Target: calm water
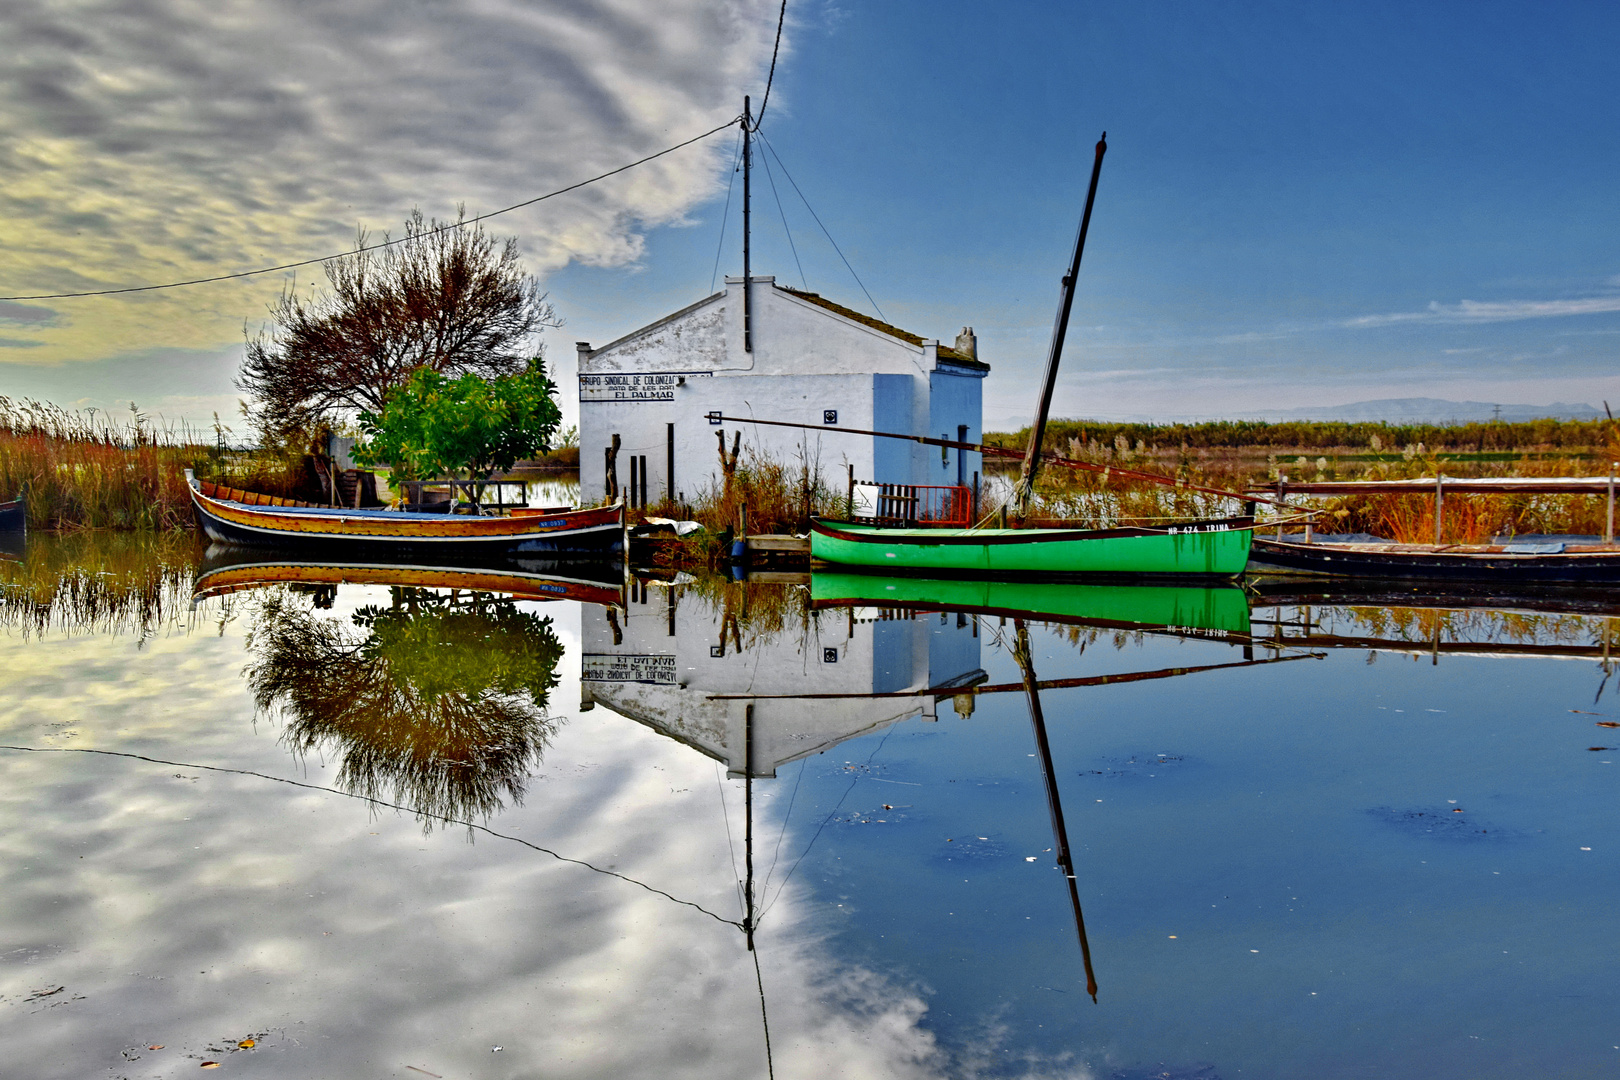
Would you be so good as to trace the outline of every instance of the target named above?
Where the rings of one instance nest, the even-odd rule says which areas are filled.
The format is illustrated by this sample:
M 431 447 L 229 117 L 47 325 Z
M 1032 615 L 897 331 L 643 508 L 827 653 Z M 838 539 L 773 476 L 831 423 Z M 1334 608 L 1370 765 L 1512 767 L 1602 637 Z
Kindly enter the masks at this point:
M 499 580 L 265 565 L 116 537 L 34 542 L 23 561 L 0 564 L 0 773 L 0 1038 L 7 1076 L 189 1077 L 206 1061 L 241 1077 L 765 1077 L 1442 1077 L 1612 1076 L 1620 1067 L 1620 988 L 1613 977 L 1620 749 L 1605 670 L 1606 619 L 1591 614 L 1271 603 L 1235 592 L 1038 591 L 1044 618 L 1006 618 L 1010 593 L 951 594 L 960 611 L 919 610 L 917 583 L 821 577 L 811 586 L 636 583 L 614 608 L 612 582 L 533 565 Z M 1024 679 L 1037 689 L 1098 992 L 1092 1003 Z

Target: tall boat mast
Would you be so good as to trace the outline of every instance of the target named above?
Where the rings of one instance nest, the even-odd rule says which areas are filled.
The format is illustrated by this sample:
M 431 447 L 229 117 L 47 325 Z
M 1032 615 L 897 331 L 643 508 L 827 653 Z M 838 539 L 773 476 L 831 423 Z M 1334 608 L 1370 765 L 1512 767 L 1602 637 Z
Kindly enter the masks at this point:
M 1023 466 L 1013 493 L 1014 516 L 1021 521 L 1027 516 L 1047 420 L 1071 309 L 1075 284 L 1088 231 L 1102 163 L 1107 148 L 1105 131 L 1096 145 L 1094 163 L 1087 196 L 1068 272 L 1062 280 L 1059 308 L 1050 345 L 1045 374 Z

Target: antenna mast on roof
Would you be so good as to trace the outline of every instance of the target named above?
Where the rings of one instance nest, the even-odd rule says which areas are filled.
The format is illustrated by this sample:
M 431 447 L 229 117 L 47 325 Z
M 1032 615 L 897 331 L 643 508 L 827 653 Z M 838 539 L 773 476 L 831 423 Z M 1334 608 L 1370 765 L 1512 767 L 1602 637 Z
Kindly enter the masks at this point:
M 752 353 L 751 297 L 750 218 L 751 144 L 751 109 L 749 96 L 745 95 L 743 112 L 741 121 L 743 141 L 742 158 L 744 179 L 742 216 L 743 220 L 743 341 L 745 353 Z

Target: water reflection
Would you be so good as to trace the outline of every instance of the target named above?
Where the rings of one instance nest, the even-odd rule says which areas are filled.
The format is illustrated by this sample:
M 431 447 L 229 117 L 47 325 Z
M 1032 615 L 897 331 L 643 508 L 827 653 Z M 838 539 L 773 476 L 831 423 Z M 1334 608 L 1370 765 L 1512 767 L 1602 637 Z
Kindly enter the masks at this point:
M 331 753 L 340 757 L 337 786 L 358 796 L 410 806 L 426 826 L 434 820 L 490 818 L 508 804 L 519 805 L 557 723 L 546 711 L 562 650 L 549 618 L 518 610 L 511 599 L 480 595 L 461 601 L 423 590 L 394 587 L 390 607 L 362 606 L 347 626 L 314 610 L 320 594 L 291 592 L 266 596 L 255 613 L 248 643 L 253 659 L 244 673 L 258 709 L 282 717 L 287 744 L 298 754 Z
M 1416 1076 L 1603 1075 L 1616 996 L 1600 949 L 1615 846 L 1609 705 L 1589 705 L 1611 635 L 1604 608 L 1544 594 L 1481 607 L 1455 595 L 1027 588 L 1027 595 L 980 583 L 947 593 L 912 579 L 818 577 L 802 584 L 616 581 L 617 569 L 340 565 L 212 553 L 203 565 L 122 563 L 92 542 L 35 595 L 73 640 L 41 642 L 26 617 L 8 624 L 0 812 L 14 851 L 0 870 L 2 1038 L 29 1075 L 173 1072 L 156 1043 L 211 1057 L 224 1031 L 260 1037 L 225 1064 L 290 1076 L 412 1073 L 600 1076 L 765 1075 L 765 1008 L 777 1075 Z M 360 812 L 326 785 L 442 819 L 495 819 L 478 843 Z M 130 649 L 143 620 L 89 617 L 120 594 L 132 613 L 155 599 L 171 632 Z M 169 617 L 188 596 L 244 615 L 217 636 L 210 620 Z M 580 659 L 582 717 L 563 722 L 575 686 L 565 657 Z M 280 733 L 250 725 L 266 709 L 282 717 Z M 559 594 L 604 602 L 537 604 Z
M 154 633 L 180 628 L 187 611 L 191 582 L 202 551 L 193 536 L 181 533 L 89 532 L 34 534 L 0 560 L 0 626 L 31 636 L 51 635 L 134 634 L 141 640 Z

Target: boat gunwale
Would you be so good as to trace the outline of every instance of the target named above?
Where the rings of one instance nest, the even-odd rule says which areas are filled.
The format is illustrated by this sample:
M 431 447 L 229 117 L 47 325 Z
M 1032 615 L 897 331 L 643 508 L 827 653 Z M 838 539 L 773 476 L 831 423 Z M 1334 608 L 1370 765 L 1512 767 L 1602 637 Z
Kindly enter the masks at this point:
M 336 540 L 385 544 L 428 544 L 504 542 L 624 530 L 623 507 L 618 505 L 565 511 L 555 515 L 525 515 L 518 517 L 425 514 L 406 511 L 381 511 L 376 509 L 289 507 L 249 505 L 204 494 L 195 480 L 189 487 L 195 507 L 206 517 L 229 528 L 256 531 L 288 542 Z M 377 532 L 338 528 L 297 528 L 292 523 L 347 526 L 356 520 L 401 526 L 391 531 Z M 411 530 L 408 526 L 437 525 L 431 534 Z
M 1255 526 L 1253 517 L 1241 516 L 1223 519 L 1203 519 L 1177 525 L 1153 526 L 1133 526 L 1093 530 L 1028 528 L 1024 529 L 962 530 L 916 529 L 858 525 L 851 529 L 818 517 L 810 518 L 811 531 L 834 539 L 863 544 L 881 543 L 920 546 L 990 546 L 1037 543 L 1043 544 L 1123 539 L 1191 536 L 1227 532 L 1252 531 Z

